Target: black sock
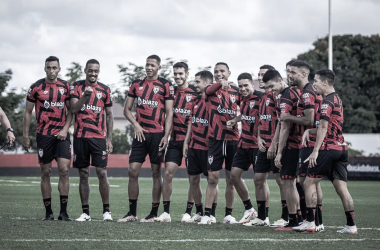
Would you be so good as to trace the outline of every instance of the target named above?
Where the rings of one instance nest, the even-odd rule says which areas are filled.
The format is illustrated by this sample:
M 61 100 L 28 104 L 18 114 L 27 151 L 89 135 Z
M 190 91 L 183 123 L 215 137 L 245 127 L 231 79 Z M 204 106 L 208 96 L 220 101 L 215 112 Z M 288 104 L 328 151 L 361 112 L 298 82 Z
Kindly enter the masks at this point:
M 318 215 L 319 225 L 323 224 L 322 219 L 322 204 L 317 204 L 317 209 Z
M 152 207 L 151 210 L 150 215 L 153 215 L 157 217 L 158 210 L 159 206 L 160 203 L 152 203 Z
M 217 203 L 214 203 L 212 204 L 211 215 L 215 217 L 215 215 Z
M 302 217 L 305 218 L 306 218 L 307 208 L 306 209 L 306 204 L 305 193 L 303 188 L 300 183 L 296 183 L 296 187 L 299 195 L 300 203 L 300 208 L 302 213 Z
M 67 213 L 67 206 L 68 200 L 68 196 L 60 196 L 60 213 Z
M 290 220 L 289 219 L 289 214 L 286 200 L 281 200 L 282 206 L 282 213 L 281 218 L 285 220 L 286 221 Z
M 194 205 L 194 202 L 189 202 L 188 200 L 187 205 L 187 207 L 185 213 L 189 213 L 187 214 L 191 215 L 192 209 Z
M 103 204 L 103 214 L 106 212 L 110 212 L 109 206 L 110 208 L 109 204 Z
M 287 227 L 291 227 L 298 226 L 299 224 L 297 220 L 297 214 L 289 214 L 289 225 L 288 223 Z
M 225 216 L 231 215 L 232 217 L 232 212 L 233 208 L 231 208 L 225 207 Z
M 345 212 L 346 217 L 347 221 L 347 223 L 345 223 L 349 226 L 353 226 L 355 225 L 354 220 L 354 210 L 350 211 Z
M 269 212 L 269 207 L 266 207 L 265 210 L 265 216 L 267 219 Z
M 299 223 L 302 222 L 303 222 L 303 220 L 302 213 L 300 209 L 298 209 L 297 212 L 297 218 Z
M 317 207 L 316 206 L 315 215 L 315 220 L 314 221 L 316 226 L 319 226 L 320 225 L 319 220 L 319 212 Z
M 132 214 L 134 216 L 138 215 L 137 214 L 137 199 L 129 199 L 129 204 L 130 212 L 129 210 L 130 214 Z
M 257 201 L 258 214 L 258 218 L 262 220 L 265 220 L 265 202 L 267 201 Z
M 206 206 L 205 210 L 205 214 L 203 215 L 208 216 L 209 216 L 210 218 L 211 214 L 212 209 L 211 208 L 207 208 Z
M 83 213 L 87 213 L 85 214 L 90 215 L 89 209 L 89 205 L 88 204 L 86 205 L 82 205 L 82 209 Z
M 163 201 L 164 211 L 165 212 L 169 214 L 170 212 L 170 201 Z
M 248 210 L 252 208 L 253 207 L 251 202 L 249 198 L 248 200 L 244 201 L 243 200 L 244 207 L 245 205 L 245 210 Z
M 310 222 L 314 222 L 315 220 L 316 208 L 312 207 L 310 208 L 309 206 L 307 209 L 307 221 Z
M 203 204 L 201 203 L 197 204 L 195 204 L 196 208 L 196 213 L 201 215 L 202 217 L 203 215 Z
M 46 212 L 46 214 L 53 214 L 53 212 L 51 208 L 51 198 L 46 198 L 48 199 L 43 199 L 44 204 Z

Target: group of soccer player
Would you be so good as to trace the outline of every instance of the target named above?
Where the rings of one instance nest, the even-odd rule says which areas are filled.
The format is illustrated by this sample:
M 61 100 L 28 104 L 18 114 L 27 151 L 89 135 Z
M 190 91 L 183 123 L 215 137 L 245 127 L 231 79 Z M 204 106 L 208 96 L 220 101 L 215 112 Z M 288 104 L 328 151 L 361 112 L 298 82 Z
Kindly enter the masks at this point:
M 226 205 L 223 223 L 250 226 L 267 226 L 276 227 L 276 231 L 320 232 L 324 230 L 322 222 L 322 192 L 319 182 L 325 176 L 331 180 L 342 201 L 347 220 L 346 227 L 336 232 L 356 234 L 353 201 L 347 189 L 347 175 L 348 151 L 342 134 L 343 118 L 343 104 L 334 89 L 335 73 L 330 70 L 320 70 L 316 72 L 313 84 L 309 83 L 310 66 L 305 62 L 294 59 L 286 64 L 288 84 L 284 81 L 279 72 L 269 65 L 261 66 L 258 74 L 259 86 L 264 92 L 255 90 L 251 73 L 243 73 L 238 76 L 236 86 L 229 78 L 231 74 L 228 64 L 220 62 L 215 65 L 214 72 L 202 71 L 195 74 L 194 85 L 189 85 L 189 69 L 187 63 L 179 62 L 173 65 L 175 86 L 169 81 L 158 76 L 162 61 L 156 54 L 147 58 L 145 66 L 146 78 L 134 80 L 130 87 L 124 108 L 124 115 L 134 127 L 134 137 L 129 155 L 128 182 L 129 212 L 117 222 L 137 222 L 137 204 L 139 193 L 139 173 L 147 155 L 150 159 L 153 182 L 151 212 L 139 222 L 171 222 L 170 207 L 173 178 L 184 157 L 189 180 L 186 211 L 182 216 L 181 222 L 204 224 L 216 223 L 215 213 L 219 194 L 218 184 L 221 170 L 225 168 L 226 187 L 225 192 Z M 76 82 L 70 85 L 57 77 L 60 70 L 58 57 L 48 57 L 45 63 L 46 77 L 33 84 L 28 92 L 24 124 L 24 148 L 28 151 L 30 118 L 34 105 L 36 109 L 38 155 L 41 166 L 41 189 L 46 210 L 45 220 L 52 220 L 50 175 L 52 159 L 58 162 L 61 209 L 58 219 L 71 221 L 66 211 L 69 187 L 68 170 L 70 165 L 71 151 L 68 129 L 74 113 L 75 117 L 73 166 L 79 170 L 80 180 L 79 187 L 83 213 L 76 221 L 90 221 L 89 204 L 89 165 L 95 166 L 99 181 L 99 189 L 103 203 L 103 220 L 112 220 L 109 208 L 109 186 L 106 169 L 108 156 L 112 151 L 112 101 L 109 87 L 97 81 L 100 66 L 98 61 L 90 59 L 85 66 L 86 80 Z M 269 219 L 269 201 L 270 193 L 267 180 L 271 170 L 281 191 L 282 217 L 270 224 Z M 253 207 L 242 173 L 252 166 L 254 177 L 257 211 Z M 238 222 L 232 214 L 236 191 L 246 210 Z M 207 178 L 206 195 L 203 208 L 200 180 L 203 173 Z M 164 212 L 157 216 L 162 194 Z M 162 182 L 161 162 L 165 162 L 165 170 Z M 131 112 L 135 103 L 136 115 Z M 191 215 L 194 204 L 197 212 Z M 238 129 L 239 121 L 241 125 L 240 136 Z

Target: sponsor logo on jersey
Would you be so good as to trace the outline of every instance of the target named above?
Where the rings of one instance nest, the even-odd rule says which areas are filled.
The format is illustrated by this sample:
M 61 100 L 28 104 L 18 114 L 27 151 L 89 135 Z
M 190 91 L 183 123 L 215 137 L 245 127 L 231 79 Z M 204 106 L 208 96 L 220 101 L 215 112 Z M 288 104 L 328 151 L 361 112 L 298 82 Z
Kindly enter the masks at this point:
M 173 112 L 176 113 L 180 113 L 184 116 L 190 116 L 191 111 L 187 109 L 177 108 L 173 108 Z
M 255 101 L 252 102 L 251 101 L 249 105 L 250 109 L 253 109 L 255 105 Z
M 82 111 L 86 110 L 84 109 L 91 110 L 95 113 L 101 113 L 102 108 L 94 105 L 87 105 L 85 103 L 81 109 L 81 111 Z
M 272 117 L 269 113 L 268 115 L 260 115 L 260 120 L 264 120 L 264 121 L 268 122 L 272 121 Z
M 232 117 L 235 117 L 235 111 L 230 109 L 227 109 L 223 108 L 219 105 L 217 109 L 218 112 L 222 114 L 228 114 Z
M 209 123 L 207 119 L 205 119 L 193 116 L 192 119 L 192 124 L 195 123 L 201 123 L 203 127 L 204 125 L 205 127 L 208 126 L 208 122 Z
M 328 111 L 329 105 L 325 103 L 326 104 L 322 104 L 321 108 L 321 112 L 322 114 L 326 114 Z
M 158 106 L 158 101 L 149 100 L 141 99 L 139 96 L 138 98 L 138 104 L 139 106 L 143 105 L 147 105 L 152 108 L 157 108 Z
M 46 99 L 44 103 L 44 108 L 48 109 L 50 107 L 55 108 L 53 107 L 58 107 L 59 109 L 63 109 L 65 104 L 63 103 L 65 102 L 48 102 Z
M 253 116 L 242 115 L 244 114 L 241 115 L 241 120 L 244 120 L 248 122 L 246 123 L 255 123 L 255 117 Z

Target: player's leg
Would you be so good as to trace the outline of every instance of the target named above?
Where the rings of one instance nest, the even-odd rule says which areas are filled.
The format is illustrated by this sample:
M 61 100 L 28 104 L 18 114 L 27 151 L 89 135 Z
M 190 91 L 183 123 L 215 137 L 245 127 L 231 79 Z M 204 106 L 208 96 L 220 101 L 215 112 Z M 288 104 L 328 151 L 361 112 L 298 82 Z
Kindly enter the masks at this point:
M 43 201 L 45 207 L 46 215 L 42 220 L 54 220 L 53 212 L 51 206 L 51 194 L 52 192 L 50 179 L 51 171 L 51 162 L 49 163 L 40 165 L 41 177 L 41 181 L 40 185 Z
M 199 223 L 200 224 L 211 224 L 211 213 L 212 207 L 215 202 L 216 196 L 217 198 L 218 188 L 218 184 L 220 176 L 220 170 L 216 170 L 208 173 L 207 183 L 208 183 L 206 190 L 205 208 L 205 212 L 204 215 Z
M 99 182 L 99 191 L 102 199 L 103 207 L 103 221 L 111 221 L 113 220 L 111 215 L 110 208 L 110 202 L 109 198 L 110 194 L 110 187 L 109 182 L 107 176 L 107 169 L 99 167 L 96 167 L 96 171 Z
M 233 160 L 238 148 L 237 146 L 238 142 L 236 141 L 225 141 L 224 144 L 225 150 L 224 148 L 225 155 L 224 153 L 225 159 L 225 170 L 226 176 L 225 174 L 226 184 L 225 196 L 226 202 L 224 223 L 236 223 L 236 219 L 232 216 L 233 205 L 235 197 L 236 191 L 231 176 L 231 172 Z
M 289 213 L 286 200 L 286 196 L 284 184 L 284 180 L 282 180 L 278 168 L 274 166 L 275 167 L 272 167 L 273 172 L 276 182 L 279 187 L 280 192 L 281 202 L 282 211 L 281 218 L 273 222 L 274 223 L 269 226 L 273 227 L 282 227 L 288 224 L 289 218 Z
M 162 195 L 163 199 L 164 213 L 155 219 L 155 221 L 160 222 L 169 222 L 171 221 L 170 214 L 170 205 L 172 190 L 172 181 L 178 167 L 178 164 L 173 162 L 166 162 L 165 165 L 165 169 L 162 187 Z
M 200 174 L 192 175 L 189 174 L 190 184 L 190 188 L 194 201 L 196 208 L 196 213 L 188 220 L 185 222 L 191 223 L 200 222 L 201 219 L 204 214 L 203 211 L 202 196 L 202 192 L 200 184 L 201 176 Z
M 322 207 L 323 195 L 320 183 L 320 181 L 317 186 L 317 203 L 316 214 L 316 218 L 317 232 L 321 232 L 324 231 L 324 228 L 322 216 Z

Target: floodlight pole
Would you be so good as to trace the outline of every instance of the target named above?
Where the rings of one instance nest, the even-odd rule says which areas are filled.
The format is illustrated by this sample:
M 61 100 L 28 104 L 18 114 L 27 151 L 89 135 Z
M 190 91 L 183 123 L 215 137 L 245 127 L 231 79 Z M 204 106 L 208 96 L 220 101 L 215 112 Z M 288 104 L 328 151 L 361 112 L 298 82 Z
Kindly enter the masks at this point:
M 328 66 L 330 70 L 333 70 L 333 50 L 332 39 L 331 22 L 331 1 L 333 0 L 329 0 L 329 32 L 328 50 Z

